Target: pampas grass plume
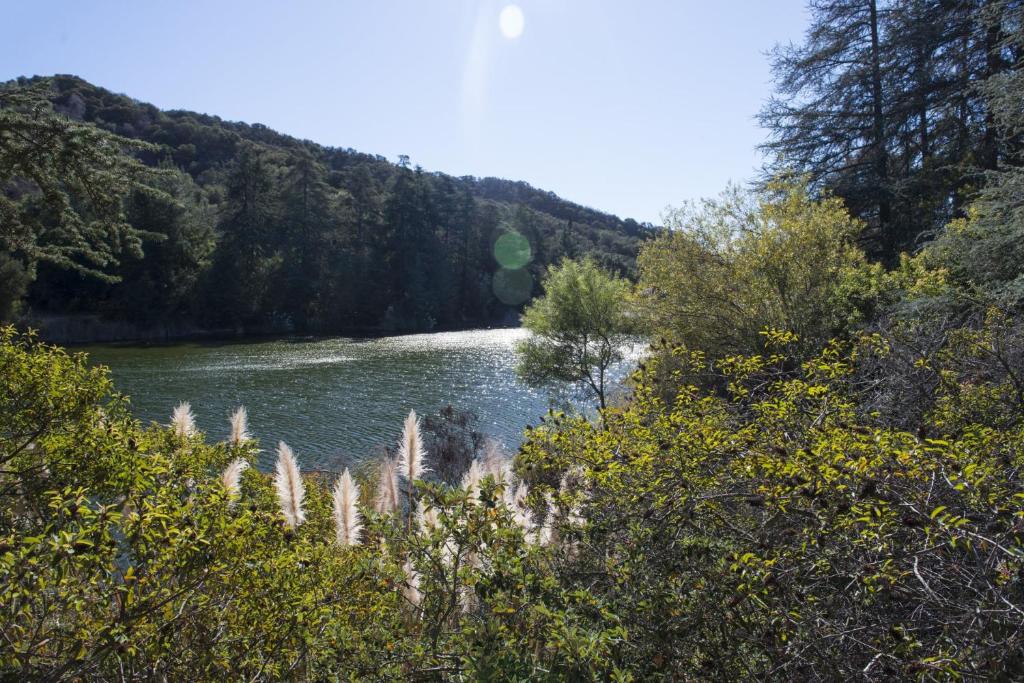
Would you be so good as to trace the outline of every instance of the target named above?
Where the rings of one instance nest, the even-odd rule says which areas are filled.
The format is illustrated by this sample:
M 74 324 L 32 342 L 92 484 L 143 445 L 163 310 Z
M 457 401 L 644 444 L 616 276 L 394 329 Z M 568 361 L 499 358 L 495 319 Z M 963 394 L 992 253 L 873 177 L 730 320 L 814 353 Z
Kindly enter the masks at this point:
M 471 502 L 477 504 L 480 502 L 479 497 L 481 482 L 484 474 L 482 466 L 479 459 L 474 458 L 469 467 L 462 480 L 462 487 L 467 493 Z
M 535 525 L 532 512 L 528 507 L 527 502 L 529 495 L 528 486 L 524 483 L 520 483 L 513 498 L 513 504 L 512 508 L 515 520 L 528 536 L 533 529 Z
M 488 476 L 492 477 L 495 485 L 499 489 L 496 493 L 507 507 L 511 508 L 513 471 L 511 458 L 505 454 L 500 443 L 489 439 L 480 467 L 480 475 L 481 479 Z
M 362 529 L 362 522 L 360 513 L 357 507 L 357 501 L 359 497 L 359 486 L 354 482 L 348 469 L 346 468 L 334 487 L 333 494 L 333 511 L 336 527 L 338 544 L 344 546 L 353 546 L 359 544 L 359 535 Z
M 380 465 L 377 492 L 374 505 L 377 514 L 387 514 L 397 512 L 399 503 L 399 493 L 396 461 L 390 458 L 383 458 Z
M 417 520 L 421 533 L 428 534 L 439 527 L 439 518 L 437 510 L 432 507 L 428 507 L 423 500 L 420 500 L 417 507 Z
M 420 590 L 420 579 L 419 575 L 413 567 L 411 561 L 407 560 L 403 567 L 406 579 L 405 583 L 402 588 L 402 593 L 406 600 L 416 608 L 420 606 L 422 599 L 422 594 Z
M 243 471 L 249 466 L 248 462 L 240 458 L 238 458 L 229 463 L 222 473 L 221 478 L 222 484 L 228 495 L 229 501 L 229 506 L 233 506 L 240 494 L 240 479 Z
M 557 511 L 551 492 L 547 492 L 544 496 L 546 503 L 546 514 L 544 522 L 538 531 L 537 536 L 537 542 L 543 546 L 549 546 L 557 541 L 557 532 L 555 527 Z
M 184 439 L 193 435 L 196 433 L 196 426 L 190 403 L 186 401 L 182 401 L 173 409 L 171 420 L 171 427 L 177 436 Z
M 424 462 L 425 452 L 420 427 L 420 421 L 413 409 L 405 420 L 402 438 L 399 445 L 398 458 L 398 467 L 401 473 L 410 484 L 424 475 L 429 469 Z
M 230 419 L 231 433 L 229 442 L 233 445 L 240 445 L 251 438 L 248 429 L 247 412 L 244 406 L 236 409 Z
M 560 493 L 563 497 L 570 496 L 577 491 L 582 491 L 583 475 L 582 471 L 576 470 L 570 470 L 563 475 L 560 484 Z M 573 502 L 568 508 L 565 518 L 566 523 L 574 527 L 581 527 L 587 522 L 582 513 L 582 507 L 579 502 Z
M 409 515 L 407 519 L 407 531 L 411 530 L 414 510 L 413 503 L 415 489 L 414 482 L 422 477 L 429 469 L 424 462 L 425 452 L 420 427 L 420 421 L 414 410 L 411 410 L 404 423 L 403 432 L 398 451 L 398 469 L 407 481 L 407 493 L 409 504 Z
M 491 475 L 494 479 L 496 484 L 500 486 L 506 486 L 509 482 L 511 475 L 511 460 L 502 451 L 501 445 L 492 440 L 488 442 L 482 464 L 482 476 Z
M 305 521 L 305 513 L 302 506 L 305 492 L 298 465 L 292 450 L 285 442 L 280 441 L 277 450 L 278 457 L 276 465 L 276 473 L 274 481 L 280 507 L 288 526 L 294 529 Z

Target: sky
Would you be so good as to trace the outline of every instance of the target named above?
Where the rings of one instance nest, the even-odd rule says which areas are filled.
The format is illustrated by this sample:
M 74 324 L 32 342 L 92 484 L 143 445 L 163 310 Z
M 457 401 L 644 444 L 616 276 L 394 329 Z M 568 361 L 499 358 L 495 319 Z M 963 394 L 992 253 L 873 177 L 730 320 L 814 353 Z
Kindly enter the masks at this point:
M 114 1 L 0 0 L 0 80 L 32 75 L 75 74 L 95 84 L 165 109 L 187 109 L 257 124 L 318 143 L 383 155 L 395 162 L 401 153 L 429 171 L 522 180 L 581 204 L 626 217 L 658 223 L 665 207 L 718 194 L 729 183 L 750 180 L 762 161 L 756 147 L 765 137 L 754 118 L 772 89 L 767 53 L 775 44 L 801 40 L 807 21 L 803 0 L 377 0 Z

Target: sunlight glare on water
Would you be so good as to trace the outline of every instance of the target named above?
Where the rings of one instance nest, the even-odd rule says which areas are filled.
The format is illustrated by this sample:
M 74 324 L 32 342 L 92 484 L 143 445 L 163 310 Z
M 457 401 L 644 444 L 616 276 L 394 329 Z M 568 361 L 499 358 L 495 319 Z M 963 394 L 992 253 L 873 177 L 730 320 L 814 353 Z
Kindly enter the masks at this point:
M 278 439 L 291 444 L 304 467 L 329 470 L 358 461 L 398 439 L 403 418 L 411 408 L 422 414 L 433 414 L 448 404 L 473 411 L 479 419 L 477 428 L 514 449 L 520 442 L 524 425 L 536 422 L 549 408 L 548 394 L 525 387 L 515 376 L 514 344 L 529 333 L 519 328 L 422 334 L 370 339 L 343 338 L 139 347 L 96 346 L 80 349 L 89 353 L 91 362 L 110 366 L 116 388 L 130 396 L 136 418 L 165 423 L 178 401 L 190 401 L 198 423 L 212 441 L 228 435 L 228 416 L 239 405 L 247 406 L 251 432 L 261 441 L 263 467 L 269 465 Z

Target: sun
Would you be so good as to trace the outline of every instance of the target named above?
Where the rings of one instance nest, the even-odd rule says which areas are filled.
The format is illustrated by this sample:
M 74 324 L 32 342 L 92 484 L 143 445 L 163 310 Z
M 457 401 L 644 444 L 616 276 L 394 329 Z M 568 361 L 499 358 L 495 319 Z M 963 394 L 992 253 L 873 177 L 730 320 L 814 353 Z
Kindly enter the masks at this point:
M 516 39 L 522 34 L 524 26 L 524 16 L 520 7 L 514 4 L 504 6 L 499 17 L 499 26 L 502 33 L 507 39 Z

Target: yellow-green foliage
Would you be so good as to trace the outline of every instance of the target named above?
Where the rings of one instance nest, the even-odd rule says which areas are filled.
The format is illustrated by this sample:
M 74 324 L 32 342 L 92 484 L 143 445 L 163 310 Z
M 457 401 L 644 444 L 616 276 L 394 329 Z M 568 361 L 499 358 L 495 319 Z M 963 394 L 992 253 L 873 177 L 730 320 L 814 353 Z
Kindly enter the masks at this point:
M 523 314 L 522 323 L 532 334 L 517 346 L 518 375 L 530 385 L 542 386 L 560 382 L 576 383 L 593 393 L 601 408 L 605 407 L 609 367 L 622 357 L 621 349 L 634 332 L 636 325 L 628 305 L 631 288 L 628 281 L 604 272 L 591 258 L 578 262 L 564 259 L 559 265 L 549 267 L 543 283 L 546 294 L 533 302 Z
M 217 474 L 233 457 L 254 458 L 255 446 L 207 445 L 201 435 L 183 440 L 157 425 L 144 430 L 128 416 L 126 401 L 111 395 L 106 371 L 87 368 L 83 358 L 40 345 L 7 329 L 0 336 L 0 456 L 3 467 L 0 514 L 0 634 L 0 670 L 21 679 L 74 680 L 138 679 L 211 680 L 305 678 L 313 673 L 334 671 L 344 675 L 377 674 L 381 661 L 375 654 L 390 638 L 400 616 L 394 591 L 380 586 L 375 560 L 368 553 L 332 547 L 327 493 L 314 486 L 308 503 L 310 521 L 293 534 L 284 529 L 268 478 L 252 469 L 243 474 L 241 501 L 231 510 Z
M 240 496 L 231 505 L 218 475 L 233 458 L 254 459 L 256 444 L 206 444 L 202 435 L 182 437 L 159 425 L 143 428 L 129 417 L 125 400 L 112 395 L 106 373 L 7 328 L 0 337 L 0 615 L 0 674 L 16 679 L 79 680 L 653 680 L 1009 679 L 1024 666 L 1024 408 L 1013 373 L 983 372 L 995 349 L 1005 345 L 1013 322 L 992 312 L 985 327 L 961 333 L 948 350 L 922 359 L 922 370 L 940 377 L 927 421 L 917 433 L 892 429 L 863 409 L 865 369 L 895 353 L 880 335 L 829 345 L 808 361 L 796 362 L 787 352 L 800 342 L 792 332 L 761 330 L 764 355 L 729 355 L 712 362 L 701 352 L 668 344 L 634 376 L 634 398 L 625 408 L 605 411 L 603 425 L 553 414 L 529 434 L 514 467 L 530 488 L 525 507 L 537 526 L 522 528 L 503 501 L 510 485 L 485 476 L 478 495 L 417 481 L 412 501 L 437 512 L 430 526 L 368 511 L 359 547 L 337 546 L 331 518 L 330 480 L 306 478 L 306 523 L 286 529 L 269 476 L 251 467 L 243 473 Z
M 584 584 L 624 630 L 629 647 L 617 663 L 643 678 L 785 680 L 1000 678 L 1021 669 L 1024 643 L 1024 488 L 1018 472 L 1024 463 L 1024 427 L 1001 418 L 993 425 L 977 419 L 983 402 L 975 398 L 953 432 L 927 437 L 879 427 L 860 419 L 853 383 L 859 363 L 889 352 L 880 338 L 871 337 L 854 345 L 834 344 L 796 369 L 780 355 L 730 357 L 713 366 L 681 346 L 673 349 L 678 390 L 667 404 L 651 383 L 662 376 L 654 360 L 636 378 L 635 400 L 626 410 L 606 416 L 604 429 L 580 421 L 534 432 L 520 461 L 548 480 L 567 467 L 582 467 L 590 483 L 584 553 L 559 578 L 564 584 Z M 717 396 L 680 380 L 700 375 L 720 375 L 724 392 Z M 769 351 L 792 336 L 770 334 Z M 940 413 L 955 412 L 962 402 L 941 403 Z
M 788 180 L 772 183 L 764 193 L 754 194 L 733 187 L 718 200 L 706 200 L 698 207 L 679 208 L 668 216 L 669 232 L 643 246 L 639 258 L 641 307 L 652 330 L 713 355 L 759 351 L 761 345 L 760 332 L 767 327 L 792 331 L 798 335 L 805 349 L 814 349 L 861 319 L 874 303 L 870 281 L 881 274 L 867 264 L 854 243 L 862 224 L 850 216 L 838 198 L 811 199 L 804 182 Z
M 159 424 L 144 428 L 129 417 L 127 400 L 112 394 L 106 370 L 89 368 L 82 355 L 73 356 L 4 327 L 0 341 L 0 676 L 21 680 L 396 680 L 406 678 L 539 678 L 552 672 L 605 671 L 603 642 L 612 636 L 572 638 L 571 619 L 556 606 L 581 601 L 550 578 L 548 552 L 529 541 L 500 501 L 503 491 L 487 478 L 479 501 L 443 487 L 418 484 L 414 495 L 439 510 L 436 530 L 409 529 L 400 515 L 367 515 L 361 546 L 340 547 L 335 541 L 328 480 L 306 477 L 305 522 L 293 530 L 286 527 L 270 476 L 250 467 L 243 472 L 239 497 L 230 501 L 219 474 L 234 458 L 256 459 L 255 442 L 206 444 L 202 433 L 183 437 Z M 408 563 L 423 599 L 410 603 L 412 576 L 402 570 Z M 559 644 L 544 646 L 548 632 Z

